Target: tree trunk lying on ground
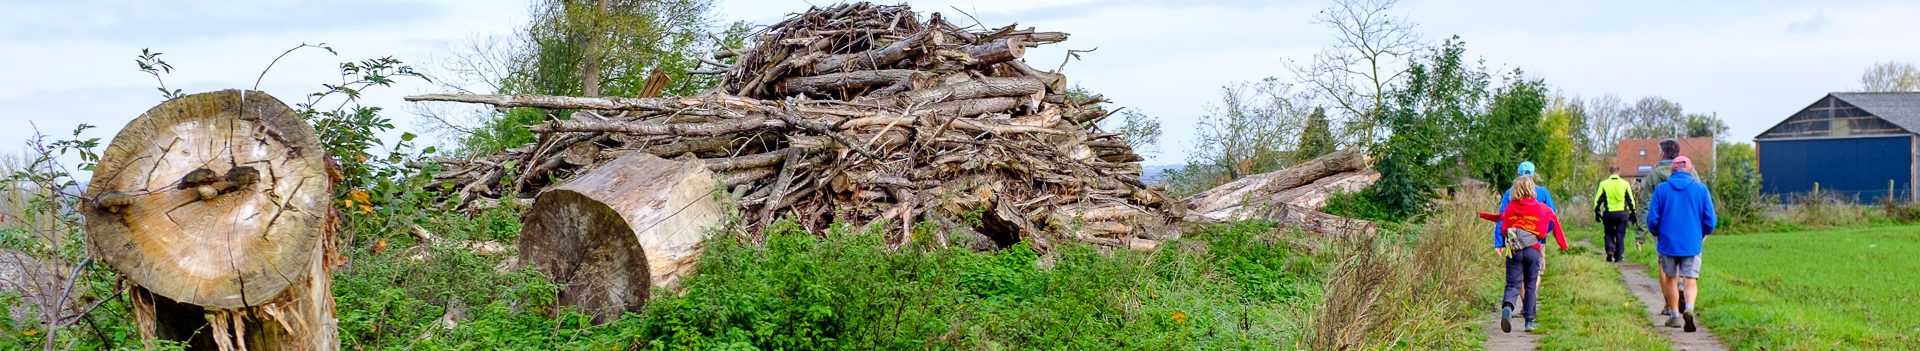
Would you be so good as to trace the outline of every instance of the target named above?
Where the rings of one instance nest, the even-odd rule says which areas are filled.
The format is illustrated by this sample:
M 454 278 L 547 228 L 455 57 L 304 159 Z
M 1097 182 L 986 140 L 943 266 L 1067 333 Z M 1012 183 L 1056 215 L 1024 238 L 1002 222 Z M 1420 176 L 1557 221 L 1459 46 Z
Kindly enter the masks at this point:
M 1073 240 L 1113 248 L 1146 247 L 1177 236 L 1184 206 L 1139 182 L 1141 160 L 1117 133 L 1102 132 L 1096 123 L 1112 113 L 1099 107 L 1103 97 L 1070 95 L 1063 75 L 1034 69 L 1019 59 L 1027 48 L 1066 40 L 1066 34 L 1009 27 L 968 30 L 946 22 L 936 14 L 925 20 L 907 7 L 854 3 L 814 9 L 765 28 L 747 50 L 716 55 L 734 59 L 718 92 L 693 97 L 607 98 L 552 96 L 434 95 L 410 96 L 407 101 L 452 101 L 514 107 L 579 110 L 566 119 L 530 126 L 540 140 L 535 144 L 481 157 L 435 160 L 446 167 L 435 179 L 455 190 L 463 204 L 475 199 L 526 197 L 559 181 L 591 172 L 624 155 L 643 153 L 671 159 L 691 154 L 720 176 L 725 193 L 736 203 L 750 233 L 758 233 L 777 218 L 791 218 L 805 229 L 816 230 L 835 222 L 885 227 L 893 246 L 910 241 L 916 223 L 963 223 L 1000 246 L 1026 241 L 1043 251 L 1055 240 Z
M 699 160 L 665 160 L 649 154 L 633 153 L 542 192 L 526 215 L 521 235 L 521 262 L 532 265 L 561 287 L 558 303 L 578 308 L 600 322 L 619 318 L 623 312 L 639 312 L 653 286 L 673 286 L 693 268 L 700 253 L 704 230 L 719 225 L 726 214 L 717 198 L 721 189 L 716 179 Z
M 1268 219 L 1323 234 L 1356 234 L 1373 233 L 1375 225 L 1369 222 L 1330 215 L 1317 211 L 1335 194 L 1357 192 L 1379 179 L 1379 174 L 1368 169 L 1365 155 L 1355 150 L 1343 150 L 1319 157 L 1280 171 L 1250 175 L 1188 197 L 1186 202 L 1191 207 L 1186 220 L 1196 222 L 1216 222 L 1251 219 Z
M 138 328 L 149 339 L 188 341 L 193 349 L 245 350 L 331 350 L 339 348 L 331 289 L 331 269 L 338 260 L 332 246 L 334 214 L 330 204 L 333 189 L 325 154 L 313 129 L 279 100 L 259 91 L 226 90 L 185 96 L 164 102 L 127 124 L 103 153 L 80 212 L 86 216 L 86 237 L 97 259 L 104 261 L 133 284 L 129 291 Z

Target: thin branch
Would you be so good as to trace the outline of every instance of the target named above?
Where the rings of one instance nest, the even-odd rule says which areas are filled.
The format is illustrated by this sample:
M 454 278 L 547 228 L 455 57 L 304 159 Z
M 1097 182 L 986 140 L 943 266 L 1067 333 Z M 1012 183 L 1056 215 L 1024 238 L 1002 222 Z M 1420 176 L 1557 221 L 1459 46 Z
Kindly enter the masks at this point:
M 326 43 L 314 44 L 303 43 L 295 47 L 289 49 L 284 52 L 271 61 L 262 71 L 256 79 L 256 81 L 251 90 L 258 90 L 258 86 L 263 79 L 266 73 L 270 71 L 273 66 L 282 58 L 299 49 L 309 47 L 323 48 L 331 53 L 335 52 L 331 47 L 325 47 Z

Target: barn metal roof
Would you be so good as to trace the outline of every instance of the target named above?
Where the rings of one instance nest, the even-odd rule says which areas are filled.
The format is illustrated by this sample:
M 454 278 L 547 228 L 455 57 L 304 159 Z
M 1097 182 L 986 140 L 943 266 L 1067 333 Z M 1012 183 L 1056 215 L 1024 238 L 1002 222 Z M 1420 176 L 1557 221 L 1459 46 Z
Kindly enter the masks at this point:
M 1836 92 L 1831 95 L 1845 102 L 1861 109 L 1875 116 L 1888 121 L 1910 132 L 1920 132 L 1920 92 Z

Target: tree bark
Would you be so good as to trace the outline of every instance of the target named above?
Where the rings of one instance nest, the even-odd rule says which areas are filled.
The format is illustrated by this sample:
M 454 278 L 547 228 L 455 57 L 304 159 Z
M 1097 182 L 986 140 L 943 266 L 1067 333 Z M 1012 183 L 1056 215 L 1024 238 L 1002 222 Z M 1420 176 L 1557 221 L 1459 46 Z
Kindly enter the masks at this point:
M 167 101 L 128 123 L 103 153 L 80 212 L 87 217 L 87 239 L 97 257 L 132 282 L 136 323 L 148 339 L 188 340 L 194 349 L 331 350 L 339 348 L 331 289 L 331 269 L 337 261 L 331 242 L 334 215 L 330 202 L 333 189 L 324 152 L 313 129 L 283 103 L 260 91 L 227 90 L 191 95 Z
M 921 71 L 900 69 L 878 70 L 834 73 L 805 77 L 790 78 L 781 82 L 782 95 L 796 95 L 827 96 L 834 93 L 866 89 L 903 83 L 924 75 Z
M 541 193 L 526 216 L 520 240 L 520 262 L 533 265 L 562 288 L 559 302 L 593 316 L 596 323 L 616 319 L 624 312 L 641 310 L 653 287 L 671 287 L 692 270 L 700 254 L 704 229 L 719 224 L 724 214 L 715 192 L 720 190 L 718 181 L 701 161 L 668 160 L 644 153 L 632 153 Z
M 1188 201 L 1192 214 L 1210 217 L 1224 217 L 1223 211 L 1231 211 L 1252 203 L 1268 203 L 1273 195 L 1309 184 L 1332 175 L 1364 169 L 1367 165 L 1366 157 L 1356 150 L 1349 149 L 1322 156 L 1280 171 L 1247 176 L 1191 196 Z

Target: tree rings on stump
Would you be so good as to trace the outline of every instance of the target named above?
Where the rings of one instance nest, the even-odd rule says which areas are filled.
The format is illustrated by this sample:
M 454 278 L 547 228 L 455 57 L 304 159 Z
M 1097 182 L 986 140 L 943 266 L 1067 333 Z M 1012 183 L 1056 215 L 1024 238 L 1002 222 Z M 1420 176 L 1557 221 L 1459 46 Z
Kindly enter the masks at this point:
M 162 103 L 129 123 L 103 152 L 86 194 L 89 201 L 79 210 L 86 218 L 87 239 L 98 257 L 135 284 L 180 303 L 223 309 L 236 309 L 268 302 L 295 282 L 305 282 L 327 229 L 332 191 L 323 150 L 313 129 L 280 101 L 259 91 L 226 90 L 180 97 Z

